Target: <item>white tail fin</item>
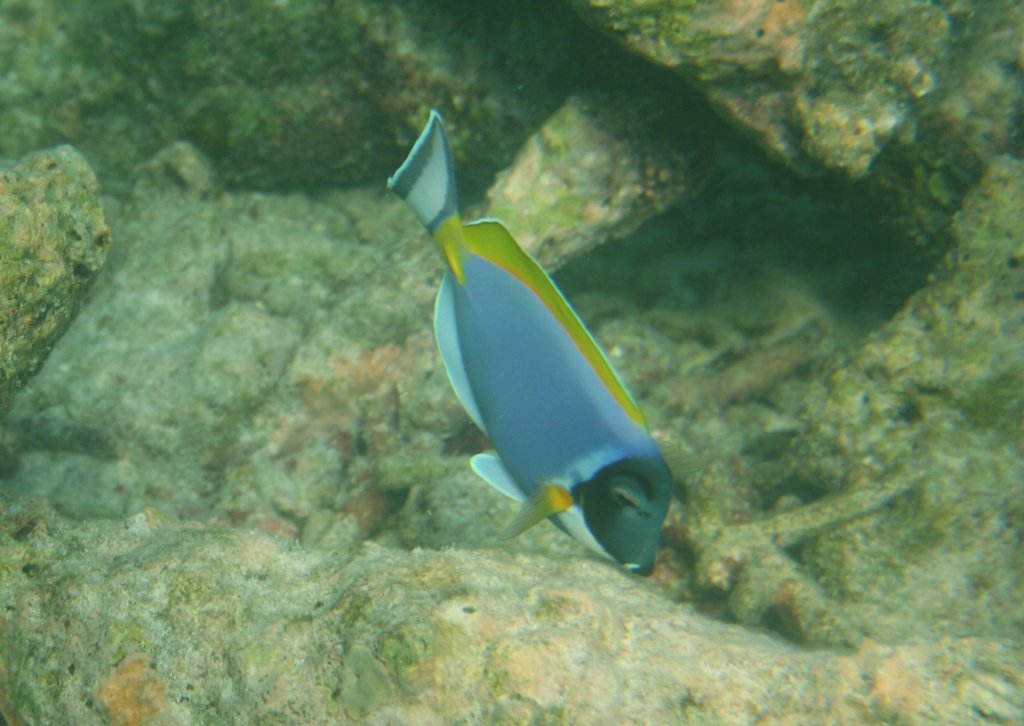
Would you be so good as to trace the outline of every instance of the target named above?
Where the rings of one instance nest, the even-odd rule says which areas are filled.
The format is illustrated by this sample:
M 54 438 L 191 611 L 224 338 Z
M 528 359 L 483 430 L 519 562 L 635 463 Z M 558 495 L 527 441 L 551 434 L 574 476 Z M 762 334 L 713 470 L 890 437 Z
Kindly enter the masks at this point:
M 451 150 L 441 116 L 436 110 L 432 110 L 428 121 L 405 161 L 388 181 L 388 187 L 409 204 L 425 227 L 433 234 L 444 221 L 457 213 L 457 198 Z

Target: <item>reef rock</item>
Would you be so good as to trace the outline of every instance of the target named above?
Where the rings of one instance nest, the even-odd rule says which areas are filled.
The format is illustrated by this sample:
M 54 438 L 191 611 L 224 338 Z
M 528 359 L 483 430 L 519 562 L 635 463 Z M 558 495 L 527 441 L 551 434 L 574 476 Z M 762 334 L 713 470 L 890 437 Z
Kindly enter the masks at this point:
M 796 169 L 809 173 L 831 170 L 856 179 L 872 172 L 879 187 L 911 209 L 929 233 L 940 231 L 946 215 L 956 209 L 960 197 L 990 159 L 1020 149 L 1020 131 L 1014 124 L 1024 106 L 1024 68 L 1019 51 L 1024 41 L 1024 11 L 1020 3 L 1004 0 L 981 5 L 957 0 L 877 3 L 870 0 L 759 0 L 737 4 L 727 0 L 636 3 L 613 0 L 571 0 L 580 15 L 635 52 L 673 70 L 696 84 L 727 118 Z M 879 169 L 873 168 L 885 150 L 887 159 Z
M 134 166 L 174 141 L 185 139 L 202 149 L 214 162 L 219 177 L 230 185 L 251 188 L 302 188 L 381 180 L 400 162 L 433 106 L 444 110 L 461 167 L 485 177 L 508 162 L 526 135 L 558 107 L 583 72 L 590 75 L 599 44 L 570 10 L 535 1 L 535 9 L 464 2 L 441 4 L 374 0 L 214 3 L 174 0 L 159 3 L 112 0 L 51 4 L 42 0 L 21 0 L 0 6 L 0 65 L 13 71 L 0 82 L 0 154 L 15 154 L 64 138 L 85 149 L 98 168 L 126 179 Z M 580 44 L 565 42 L 567 30 Z
M 0 713 L 8 723 L 140 724 L 237 723 L 323 724 L 574 723 L 927 723 L 1019 722 L 1024 715 L 1023 652 L 1001 641 L 969 638 L 896 646 L 865 642 L 856 652 L 804 651 L 761 633 L 707 619 L 606 563 L 585 559 L 564 562 L 484 551 L 397 551 L 370 544 L 353 550 L 302 550 L 264 534 L 170 524 L 150 509 L 125 520 L 69 525 L 42 505 L 12 507 L 0 515 L 0 636 Z
M 41 367 L 57 339 L 62 335 L 75 316 L 84 297 L 106 257 L 111 237 L 99 199 L 96 178 L 82 155 L 66 145 L 50 151 L 33 154 L 12 165 L 0 165 L 0 416 L 7 412 L 14 392 Z
M 608 240 L 626 237 L 649 218 L 693 194 L 700 186 L 709 165 L 712 144 L 692 144 L 685 151 L 675 136 L 695 134 L 695 115 L 682 103 L 671 103 L 656 94 L 572 96 L 526 140 L 510 167 L 499 173 L 488 193 L 488 215 L 515 223 L 517 241 L 550 271 Z M 672 105 L 671 122 L 666 122 L 666 105 Z
M 845 482 L 846 490 L 882 486 L 905 491 L 880 513 L 836 528 L 802 549 L 802 557 L 830 594 L 856 607 L 871 624 L 873 636 L 889 640 L 933 632 L 1019 636 L 1024 630 L 1019 604 L 1024 594 L 1021 542 L 1024 513 L 1024 470 L 1021 434 L 1024 414 L 1024 164 L 1007 158 L 996 161 L 968 197 L 952 228 L 958 246 L 933 282 L 911 297 L 904 309 L 847 357 L 839 357 L 810 386 L 791 386 L 788 395 L 800 401 L 799 417 L 809 422 L 807 434 L 794 440 L 795 479 L 808 483 Z

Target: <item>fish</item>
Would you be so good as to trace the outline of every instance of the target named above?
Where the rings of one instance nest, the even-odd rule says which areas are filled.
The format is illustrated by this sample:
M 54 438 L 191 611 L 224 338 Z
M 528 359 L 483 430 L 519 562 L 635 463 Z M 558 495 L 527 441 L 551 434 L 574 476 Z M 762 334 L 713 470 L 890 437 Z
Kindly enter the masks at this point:
M 521 504 L 505 531 L 511 537 L 546 519 L 591 550 L 640 575 L 651 574 L 673 486 L 673 477 L 640 409 L 596 341 L 549 275 L 515 240 L 500 220 L 486 218 L 463 224 L 459 211 L 452 151 L 440 112 L 434 110 L 404 162 L 387 181 L 389 189 L 406 202 L 434 239 L 444 261 L 445 270 L 434 305 L 434 332 L 442 363 L 458 401 L 494 448 L 470 458 L 471 469 L 492 487 Z

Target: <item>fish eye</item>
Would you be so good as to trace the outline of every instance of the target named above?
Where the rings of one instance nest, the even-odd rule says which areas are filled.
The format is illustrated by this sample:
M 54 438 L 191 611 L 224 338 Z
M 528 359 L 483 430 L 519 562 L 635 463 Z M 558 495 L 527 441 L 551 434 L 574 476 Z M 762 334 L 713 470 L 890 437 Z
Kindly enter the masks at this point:
M 635 492 L 629 490 L 624 486 L 621 485 L 611 486 L 611 492 L 616 504 L 623 507 L 627 507 L 639 510 L 640 504 Z

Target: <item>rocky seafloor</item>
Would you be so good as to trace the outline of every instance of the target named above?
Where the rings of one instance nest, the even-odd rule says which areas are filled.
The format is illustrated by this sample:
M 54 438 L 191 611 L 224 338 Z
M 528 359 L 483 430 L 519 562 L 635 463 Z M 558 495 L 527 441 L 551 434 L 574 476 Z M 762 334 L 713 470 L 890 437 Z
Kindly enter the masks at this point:
M 0 281 L 0 666 L 0 724 L 361 723 L 787 723 L 1021 723 L 1024 710 L 1024 169 L 1020 128 L 1024 14 L 1016 4 L 805 2 L 752 3 L 733 16 L 725 3 L 556 2 L 557 24 L 528 2 L 516 9 L 469 2 L 67 3 L 21 0 L 0 5 L 0 157 Z M 382 187 L 433 105 L 449 120 L 469 217 L 496 214 L 551 269 L 642 404 L 656 434 L 704 456 L 707 466 L 679 483 L 653 577 L 644 581 L 598 560 L 549 525 L 499 542 L 511 505 L 472 476 L 466 459 L 487 446 L 453 398 L 433 346 L 430 317 L 441 264 L 412 215 Z

